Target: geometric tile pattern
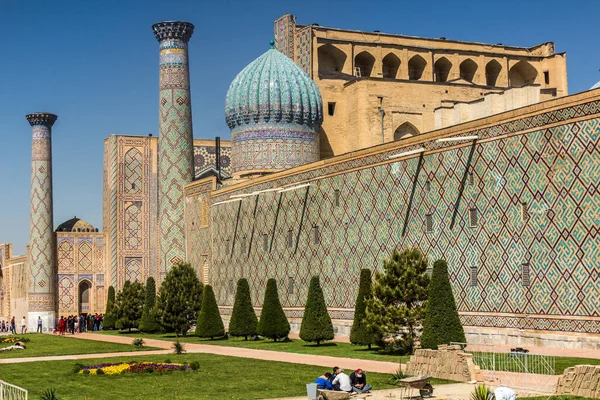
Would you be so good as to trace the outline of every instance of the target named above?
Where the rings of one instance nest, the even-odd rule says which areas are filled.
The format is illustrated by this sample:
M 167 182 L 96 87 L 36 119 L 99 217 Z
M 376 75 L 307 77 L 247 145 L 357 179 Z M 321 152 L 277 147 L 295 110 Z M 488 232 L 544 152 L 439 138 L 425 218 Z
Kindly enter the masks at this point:
M 286 14 L 274 22 L 274 33 L 275 47 L 277 50 L 293 60 L 294 60 L 294 34 L 296 22 L 294 16 L 290 14 Z
M 126 281 L 133 282 L 141 282 L 142 276 L 142 264 L 140 258 L 130 258 L 126 260 L 126 268 L 125 277 Z
M 54 311 L 56 256 L 53 227 L 52 180 L 51 128 L 56 120 L 56 115 L 44 113 L 35 113 L 26 116 L 32 127 L 32 155 L 30 209 L 30 257 L 29 262 L 30 274 L 29 293 L 30 311 Z
M 138 204 L 134 203 L 128 207 L 125 211 L 125 249 L 130 250 L 138 250 L 141 246 L 142 243 L 141 238 L 141 231 L 142 225 L 141 216 L 141 212 L 140 208 Z
M 165 22 L 152 26 L 160 45 L 159 68 L 160 72 L 159 119 L 159 212 L 160 271 L 166 273 L 172 264 L 185 259 L 184 215 L 183 186 L 194 179 L 194 158 L 191 104 L 189 84 L 188 49 L 187 43 L 193 32 L 193 25 L 182 22 Z
M 125 192 L 131 194 L 142 192 L 143 165 L 141 152 L 136 148 L 131 148 L 125 155 L 125 169 L 124 173 L 125 185 Z
M 76 289 L 73 282 L 73 275 L 58 275 L 58 299 L 59 313 L 70 313 L 75 311 L 75 301 Z
M 311 64 L 311 52 L 312 30 L 311 26 L 307 26 L 297 30 L 295 38 L 296 40 L 296 56 L 295 61 L 308 75 L 312 77 Z
M 92 265 L 92 261 L 93 255 L 91 240 L 80 240 L 79 243 L 78 265 L 80 270 L 86 271 L 89 270 Z
M 194 166 L 195 176 L 199 176 L 201 173 L 210 168 L 216 168 L 216 146 L 194 146 Z M 231 147 L 221 145 L 221 152 L 220 156 L 221 172 L 223 178 L 231 177 Z
M 73 239 L 61 239 L 58 244 L 58 268 L 60 272 L 74 272 L 74 264 Z
M 428 141 L 400 149 L 394 148 L 310 169 L 215 196 L 211 202 L 226 200 L 231 195 L 308 182 L 309 187 L 282 193 L 270 192 L 211 207 L 210 228 L 188 231 L 188 242 L 196 244 L 193 252 L 210 254 L 210 281 L 223 312 L 233 305 L 233 294 L 228 288 L 242 276 L 249 279 L 253 304 L 260 307 L 266 281 L 273 276 L 278 282 L 280 297 L 288 315 L 298 314 L 305 301 L 310 276 L 320 274 L 327 304 L 335 318 L 351 319 L 361 268 L 381 269 L 382 260 L 394 249 L 417 244 L 433 260 L 443 257 L 448 261 L 450 278 L 464 325 L 499 327 L 532 327 L 536 329 L 600 333 L 600 184 L 600 103 L 596 101 L 540 113 L 465 133 L 479 135 L 478 143 L 445 144 Z M 419 163 L 419 155 L 393 163 L 388 156 L 422 146 L 428 151 Z M 523 263 L 529 264 L 529 285 L 523 285 L 521 273 Z M 471 287 L 470 276 L 472 268 L 478 268 L 478 284 Z M 426 229 L 426 215 L 431 217 L 433 230 Z M 471 213 L 477 213 L 477 224 L 473 227 L 470 220 Z M 319 242 L 314 241 L 314 227 L 319 229 Z M 293 239 L 291 247 L 286 239 L 291 230 Z M 290 277 L 296 286 L 289 288 Z M 339 204 L 335 194 L 339 189 Z

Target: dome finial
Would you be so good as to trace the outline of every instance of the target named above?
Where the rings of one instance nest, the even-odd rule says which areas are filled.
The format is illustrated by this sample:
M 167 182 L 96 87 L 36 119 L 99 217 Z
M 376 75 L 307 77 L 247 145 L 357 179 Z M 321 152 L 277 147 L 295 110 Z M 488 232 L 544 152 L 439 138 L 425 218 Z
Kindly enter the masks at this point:
M 271 39 L 269 43 L 272 50 L 273 49 L 275 48 L 275 40 Z

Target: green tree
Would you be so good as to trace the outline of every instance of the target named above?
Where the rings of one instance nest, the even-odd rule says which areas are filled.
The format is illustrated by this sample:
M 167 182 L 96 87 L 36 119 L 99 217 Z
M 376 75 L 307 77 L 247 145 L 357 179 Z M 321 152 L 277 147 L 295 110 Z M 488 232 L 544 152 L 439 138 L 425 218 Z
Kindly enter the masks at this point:
M 189 263 L 182 262 L 171 267 L 160 287 L 159 295 L 156 301 L 156 316 L 162 328 L 167 332 L 174 332 L 178 338 L 181 335 L 185 336 L 190 328 L 196 320 L 201 309 L 202 301 L 203 286 L 197 277 L 195 272 Z
M 116 327 L 120 329 L 128 329 L 130 332 L 132 328 L 137 328 L 142 315 L 145 295 L 144 286 L 138 282 L 133 282 L 126 281 L 123 286 L 122 290 L 117 294 L 116 303 Z
M 377 334 L 380 344 L 394 349 L 412 353 L 416 337 L 416 328 L 421 326 L 423 319 L 429 279 L 426 272 L 428 261 L 419 248 L 415 247 L 406 249 L 401 253 L 394 249 L 390 259 L 384 261 L 384 273 L 375 272 L 375 282 L 373 286 L 373 297 L 367 301 L 367 326 Z
M 355 345 L 368 346 L 371 350 L 371 346 L 377 342 L 377 336 L 368 326 L 366 320 L 366 312 L 367 302 L 372 296 L 372 277 L 370 269 L 362 269 L 360 275 L 359 290 L 355 306 L 354 319 L 350 336 L 350 342 Z
M 156 293 L 156 288 L 155 281 L 153 277 L 149 277 L 146 282 L 146 291 L 145 298 L 144 307 L 141 319 L 139 325 L 139 329 L 144 332 L 151 333 L 156 332 L 160 330 L 160 325 L 157 320 L 156 315 L 155 305 Z
M 102 324 L 104 330 L 111 330 L 116 328 L 115 307 L 116 296 L 115 295 L 115 290 L 113 286 L 109 286 L 108 291 L 107 302 Z
M 448 268 L 445 260 L 441 259 L 434 262 L 427 303 L 421 339 L 421 348 L 437 349 L 438 344 L 448 344 L 451 342 L 466 342 L 464 331 L 460 321 L 448 274 Z
M 247 279 L 243 278 L 238 281 L 233 309 L 229 325 L 229 334 L 233 336 L 244 336 L 246 341 L 250 335 L 255 335 L 257 330 L 258 321 L 251 301 L 249 285 Z
M 225 333 L 224 326 L 217 304 L 212 287 L 209 284 L 204 287 L 202 302 L 202 308 L 198 317 L 196 328 L 195 335 L 202 338 L 211 338 L 224 336 Z
M 299 335 L 301 339 L 307 342 L 316 342 L 319 346 L 322 341 L 334 339 L 334 334 L 332 322 L 328 312 L 323 293 L 318 276 L 313 276 L 311 279 Z
M 257 329 L 258 334 L 265 337 L 273 339 L 275 341 L 279 338 L 286 338 L 290 331 L 290 326 L 279 299 L 276 280 L 272 278 L 267 281 L 267 283 L 261 315 Z

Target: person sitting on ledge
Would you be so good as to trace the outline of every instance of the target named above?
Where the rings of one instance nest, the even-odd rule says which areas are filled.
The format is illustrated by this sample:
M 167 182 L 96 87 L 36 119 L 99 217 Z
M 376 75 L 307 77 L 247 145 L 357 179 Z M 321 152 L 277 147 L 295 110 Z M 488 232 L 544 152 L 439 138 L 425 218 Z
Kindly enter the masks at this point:
M 334 390 L 347 392 L 352 392 L 352 387 L 351 385 L 349 376 L 345 374 L 343 369 L 341 368 L 340 367 L 339 372 L 335 378 L 332 383 L 332 386 Z
M 332 386 L 329 380 L 331 374 L 328 372 L 323 375 L 318 377 L 315 381 L 314 383 L 316 383 L 318 389 L 326 389 L 331 390 Z
M 369 392 L 372 388 L 372 386 L 367 384 L 366 374 L 359 367 L 355 372 L 351 373 L 350 378 L 351 385 L 354 392 L 361 393 Z

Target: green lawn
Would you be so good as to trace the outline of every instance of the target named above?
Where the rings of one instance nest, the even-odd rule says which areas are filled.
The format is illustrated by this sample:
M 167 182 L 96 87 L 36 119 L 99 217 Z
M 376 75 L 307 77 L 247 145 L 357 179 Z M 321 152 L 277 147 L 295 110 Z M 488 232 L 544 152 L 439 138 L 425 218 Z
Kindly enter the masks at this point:
M 155 350 L 156 348 L 146 347 L 139 349 L 129 344 L 117 344 L 79 339 L 68 335 L 62 336 L 58 336 L 43 334 L 27 334 L 25 335 L 17 335 L 18 337 L 29 338 L 30 342 L 25 343 L 27 349 L 0 352 L 0 359 L 11 358 L 50 356 L 81 354 L 108 353 L 113 352 L 124 352 L 140 350 Z M 0 348 L 9 347 L 11 343 L 1 343 Z
M 600 359 L 581 358 L 573 357 L 555 357 L 554 374 L 558 375 L 562 374 L 565 369 L 577 365 L 600 365 Z M 525 370 L 525 358 L 521 357 L 508 357 L 505 353 L 495 359 L 495 369 L 502 371 L 508 371 L 517 372 Z M 481 353 L 475 352 L 473 355 L 473 361 L 484 369 L 491 369 L 491 364 L 492 360 L 489 353 Z M 540 358 L 536 356 L 533 356 L 528 359 L 529 363 L 528 367 L 531 372 L 541 373 L 545 368 L 535 364 L 541 364 Z M 483 360 L 478 360 L 479 356 L 483 358 Z
M 313 382 L 316 377 L 329 370 L 329 368 L 222 356 L 207 354 L 197 354 L 145 356 L 141 353 L 137 357 L 97 359 L 79 361 L 87 365 L 126 361 L 146 361 L 163 362 L 167 360 L 177 363 L 199 361 L 201 370 L 187 372 L 175 371 L 167 374 L 81 375 L 72 372 L 75 361 L 53 361 L 18 364 L 0 364 L 0 375 L 4 381 L 29 389 L 29 399 L 38 399 L 44 390 L 54 386 L 58 391 L 57 396 L 63 400 L 88 398 L 94 400 L 135 399 L 259 399 L 306 395 L 306 383 Z M 390 388 L 388 374 L 368 373 L 368 382 L 376 389 Z M 446 382 L 432 379 L 434 385 Z
M 294 340 L 286 342 L 274 342 L 271 340 L 246 341 L 242 338 L 231 338 L 227 340 L 217 340 L 203 339 L 193 336 L 179 337 L 180 342 L 206 344 L 257 349 L 304 354 L 309 354 L 359 359 L 406 363 L 410 357 L 406 355 L 390 354 L 375 346 L 370 350 L 366 347 L 357 346 L 347 343 L 341 343 L 327 342 L 318 346 L 312 343 L 308 343 L 301 340 Z M 113 335 L 123 335 L 173 341 L 179 339 L 173 334 L 146 334 L 112 331 L 103 331 L 94 333 Z

